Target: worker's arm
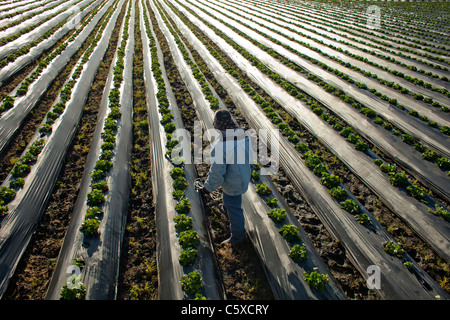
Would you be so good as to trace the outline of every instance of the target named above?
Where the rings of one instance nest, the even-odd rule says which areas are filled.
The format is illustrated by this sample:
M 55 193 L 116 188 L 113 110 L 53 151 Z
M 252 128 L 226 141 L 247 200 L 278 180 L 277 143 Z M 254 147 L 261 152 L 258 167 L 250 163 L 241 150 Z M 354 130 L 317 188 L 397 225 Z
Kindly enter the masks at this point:
M 223 185 L 224 178 L 226 171 L 226 165 L 224 157 L 219 157 L 219 159 L 215 159 L 214 154 L 215 156 L 216 148 L 222 148 L 221 144 L 217 144 L 213 149 L 211 153 L 212 163 L 208 175 L 206 182 L 204 183 L 204 187 L 211 192 Z M 223 150 L 218 150 L 221 151 Z

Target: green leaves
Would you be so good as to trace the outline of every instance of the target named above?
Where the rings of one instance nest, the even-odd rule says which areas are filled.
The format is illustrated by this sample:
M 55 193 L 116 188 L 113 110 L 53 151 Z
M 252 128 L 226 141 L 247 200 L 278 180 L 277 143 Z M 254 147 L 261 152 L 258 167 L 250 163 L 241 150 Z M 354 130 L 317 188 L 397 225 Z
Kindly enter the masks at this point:
M 179 240 L 180 245 L 184 248 L 191 247 L 195 247 L 200 244 L 200 239 L 196 231 L 194 230 L 188 230 L 180 233 Z
M 323 290 L 325 288 L 325 284 L 329 283 L 329 278 L 327 274 L 322 274 L 316 271 L 318 269 L 314 267 L 314 271 L 304 273 L 304 279 L 310 287 L 321 289 Z
M 191 208 L 191 205 L 189 199 L 185 198 L 182 198 L 175 206 L 175 210 L 180 214 L 184 214 L 189 212 Z
M 185 214 L 181 214 L 179 215 L 178 215 L 173 219 L 175 223 L 175 228 L 179 231 L 185 231 L 193 228 L 193 219 Z
M 256 185 L 256 192 L 261 195 L 267 195 L 271 194 L 272 190 L 266 185 L 262 183 Z
M 289 242 L 300 240 L 300 235 L 297 233 L 299 232 L 298 227 L 292 224 L 285 224 L 280 228 L 279 232 L 283 237 L 283 238 Z
M 180 280 L 180 283 L 182 288 L 186 293 L 194 295 L 198 293 L 200 293 L 201 285 L 202 287 L 203 281 L 200 273 L 196 270 L 182 276 Z
M 286 209 L 274 208 L 276 209 L 272 209 L 268 212 L 268 216 L 276 223 L 280 223 L 285 219 L 287 214 L 285 210 Z

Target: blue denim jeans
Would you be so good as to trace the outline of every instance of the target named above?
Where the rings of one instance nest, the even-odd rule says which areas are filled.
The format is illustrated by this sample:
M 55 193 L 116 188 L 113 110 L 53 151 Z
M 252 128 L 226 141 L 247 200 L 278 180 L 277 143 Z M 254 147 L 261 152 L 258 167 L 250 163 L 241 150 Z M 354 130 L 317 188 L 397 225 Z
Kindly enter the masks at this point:
M 246 233 L 245 226 L 245 221 L 242 206 L 242 195 L 232 196 L 226 195 L 228 194 L 223 193 L 223 204 L 224 208 L 227 213 L 230 220 L 231 237 L 230 242 L 233 243 L 238 243 L 244 241 Z

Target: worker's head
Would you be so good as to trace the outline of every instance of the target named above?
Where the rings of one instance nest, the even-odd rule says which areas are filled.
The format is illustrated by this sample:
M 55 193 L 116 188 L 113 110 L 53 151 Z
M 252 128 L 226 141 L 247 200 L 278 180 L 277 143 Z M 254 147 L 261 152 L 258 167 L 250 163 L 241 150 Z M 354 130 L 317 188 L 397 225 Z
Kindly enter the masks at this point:
M 214 119 L 214 125 L 215 129 L 219 130 L 224 131 L 228 129 L 233 129 L 238 128 L 236 124 L 233 120 L 231 115 L 229 111 L 224 109 L 223 109 L 216 111 Z

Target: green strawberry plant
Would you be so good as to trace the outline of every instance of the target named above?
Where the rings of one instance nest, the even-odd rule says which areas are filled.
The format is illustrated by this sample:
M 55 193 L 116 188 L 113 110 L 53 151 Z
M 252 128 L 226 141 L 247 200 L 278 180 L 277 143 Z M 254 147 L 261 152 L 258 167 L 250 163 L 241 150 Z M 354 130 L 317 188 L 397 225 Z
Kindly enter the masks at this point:
M 181 215 L 178 215 L 173 219 L 175 223 L 175 228 L 179 231 L 185 231 L 191 229 L 193 226 L 193 219 L 190 217 L 184 214 L 179 214 Z
M 298 230 L 299 231 L 297 226 L 290 224 L 285 224 L 280 228 L 279 232 L 283 237 L 283 238 L 289 242 L 300 240 L 300 235 L 298 234 Z
M 81 258 L 75 258 L 74 261 L 74 265 L 80 268 L 81 269 L 85 267 L 85 261 Z
M 286 209 L 274 208 L 276 209 L 271 209 L 268 213 L 268 215 L 275 223 L 279 223 L 283 221 L 286 218 L 287 214 L 285 210 Z
M 92 184 L 92 189 L 94 189 L 98 190 L 102 192 L 105 192 L 109 190 L 109 188 L 107 182 L 105 180 L 101 180 L 101 181 L 96 182 Z
M 45 123 L 39 128 L 39 132 L 42 133 L 48 133 L 52 132 L 52 126 L 50 124 L 46 123 Z
M 439 157 L 441 158 L 436 159 L 436 163 L 439 168 L 443 170 L 450 170 L 450 163 L 449 159 L 448 159 L 444 157 Z
M 184 291 L 188 294 L 192 294 L 193 295 L 199 293 L 203 282 L 202 278 L 200 274 L 197 270 L 196 270 L 182 276 L 180 280 L 180 283 L 183 290 Z
M 87 205 L 92 206 L 90 207 L 96 206 L 103 203 L 105 201 L 105 197 L 103 193 L 100 190 L 94 189 L 92 191 L 87 194 Z
M 2 201 L 0 201 L 0 217 L 4 217 L 8 212 L 8 207 L 2 203 L 4 202 Z
M 180 200 L 185 197 L 185 192 L 182 190 L 174 190 L 172 193 L 173 198 L 177 200 Z
M 304 245 L 295 244 L 290 250 L 289 255 L 294 261 L 299 262 L 305 261 L 308 257 L 308 254 L 306 249 Z
M 111 151 L 114 150 L 115 146 L 116 145 L 112 142 L 104 142 L 101 146 L 102 151 L 111 150 Z
M 251 178 L 255 181 L 261 180 L 260 179 L 260 173 L 258 172 L 259 171 L 253 170 L 251 174 Z
M 176 167 L 174 168 L 170 171 L 170 176 L 174 179 L 176 179 L 180 177 L 185 177 L 185 172 L 182 168 Z
M 268 186 L 263 183 L 256 185 L 256 192 L 261 195 L 268 195 L 272 193 L 272 191 Z
M 189 247 L 189 248 L 184 249 L 180 254 L 179 258 L 179 262 L 183 265 L 186 266 L 194 263 L 198 253 L 198 250 Z
M 102 170 L 96 169 L 98 170 L 94 170 L 90 172 L 90 174 L 91 178 L 95 181 L 96 180 L 102 179 L 106 177 L 106 172 Z
M 86 293 L 86 288 L 84 284 L 80 283 L 79 287 L 76 287 L 70 288 L 65 284 L 62 289 L 60 295 L 60 299 L 63 300 L 81 300 L 85 297 Z M 72 280 L 75 281 L 75 280 L 76 279 Z
M 184 177 L 179 177 L 175 179 L 172 184 L 175 190 L 182 190 L 186 188 L 189 184 Z
M 12 189 L 5 187 L 0 187 L 0 203 L 2 202 L 5 204 L 9 203 L 11 201 L 15 198 L 16 195 L 16 191 Z
M 99 159 L 102 160 L 111 160 L 114 154 L 112 150 L 105 150 L 101 152 Z
M 18 189 L 23 187 L 25 182 L 24 178 L 20 177 L 18 178 L 16 178 L 11 181 L 9 187 L 13 189 Z
M 303 153 L 308 151 L 309 149 L 309 147 L 307 143 L 299 142 L 301 143 L 297 143 L 295 147 L 297 151 L 301 152 Z
M 329 282 L 329 278 L 327 274 L 322 274 L 316 271 L 317 267 L 313 269 L 314 271 L 304 273 L 304 279 L 308 284 L 311 287 L 321 289 L 323 290 L 325 288 L 325 284 Z
M 360 140 L 358 140 L 355 145 L 355 148 L 360 151 L 365 151 L 369 149 L 369 147 L 364 141 Z
M 91 208 L 90 208 L 86 211 L 85 218 L 86 219 L 92 219 L 97 218 L 102 216 L 104 212 L 96 206 Z
M 417 184 L 413 184 L 409 186 L 406 189 L 410 195 L 416 199 L 421 200 L 425 199 L 425 198 L 427 194 L 425 190 L 419 186 L 415 185 Z
M 164 127 L 165 132 L 168 133 L 173 133 L 176 129 L 176 125 L 172 122 L 168 122 L 170 123 L 167 123 Z
M 360 208 L 358 204 L 355 201 L 350 199 L 346 199 L 340 203 L 340 207 L 348 212 L 352 214 L 356 214 L 359 212 Z
M 321 163 L 321 162 L 320 158 L 311 151 L 307 151 L 304 155 L 305 161 L 306 166 L 308 166 L 308 168 L 313 169 L 319 164 Z
M 429 212 L 438 216 L 439 216 L 448 221 L 450 221 L 450 211 L 447 210 L 440 206 L 436 204 L 435 206 L 435 210 L 433 210 L 430 208 L 428 209 L 428 213 Z
M 423 152 L 422 157 L 423 159 L 428 160 L 433 162 L 437 160 L 439 157 L 436 152 L 437 151 L 431 150 L 425 150 L 427 151 Z
M 266 203 L 269 207 L 273 208 L 277 207 L 278 199 L 273 197 L 268 197 L 270 198 L 267 198 L 265 202 L 266 202 Z
M 95 165 L 94 168 L 94 170 L 101 170 L 105 172 L 107 172 L 112 168 L 113 164 L 111 161 L 105 160 L 98 160 Z
M 357 220 L 360 224 L 367 225 L 371 224 L 371 222 L 369 216 L 365 213 L 358 213 L 360 214 L 356 214 L 355 216 L 356 222 Z
M 322 176 L 320 182 L 328 188 L 332 188 L 337 187 L 340 183 L 340 177 L 336 175 L 332 174 L 325 173 L 322 174 Z
M 183 198 L 175 205 L 175 209 L 177 212 L 178 213 L 182 214 L 190 212 L 191 206 L 189 199 L 185 198 Z
M 405 171 L 401 171 L 403 172 L 390 172 L 389 175 L 389 180 L 393 186 L 406 187 L 407 183 L 408 183 L 408 179 L 406 175 Z
M 404 249 L 398 244 L 396 244 L 392 241 L 389 240 L 384 243 L 383 242 L 384 250 L 384 251 L 391 255 L 393 255 L 400 258 L 401 257 L 402 257 L 404 253 Z
M 93 235 L 98 234 L 98 230 L 100 223 L 100 221 L 96 218 L 91 218 L 93 219 L 88 219 L 84 220 L 80 228 L 80 232 L 81 231 L 86 235 Z
M 321 163 L 320 163 L 314 167 L 313 172 L 315 174 L 319 177 L 323 177 L 328 175 L 329 177 L 329 174 L 325 165 Z
M 348 194 L 347 191 L 339 186 L 336 187 L 332 188 L 330 191 L 330 195 L 335 199 L 339 201 L 344 201 Z
M 412 270 L 414 266 L 412 262 L 408 261 L 406 261 L 403 263 L 408 270 Z
M 195 247 L 200 244 L 200 239 L 196 231 L 194 230 L 188 230 L 180 233 L 179 240 L 180 245 L 184 248 L 191 247 Z
M 11 170 L 11 175 L 16 178 L 19 177 L 25 177 L 31 170 L 31 166 L 27 164 L 25 164 L 21 162 L 17 162 L 12 171 Z

